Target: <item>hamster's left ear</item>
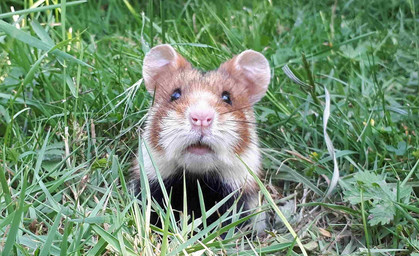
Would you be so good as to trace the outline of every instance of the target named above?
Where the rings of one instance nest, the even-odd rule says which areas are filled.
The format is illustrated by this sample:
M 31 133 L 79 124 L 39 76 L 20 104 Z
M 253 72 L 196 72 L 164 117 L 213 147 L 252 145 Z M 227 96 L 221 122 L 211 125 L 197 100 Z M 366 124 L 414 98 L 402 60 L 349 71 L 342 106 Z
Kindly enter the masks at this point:
M 249 100 L 251 104 L 254 104 L 260 100 L 265 94 L 268 88 L 270 81 L 271 76 L 269 63 L 265 57 L 261 53 L 251 50 L 246 50 L 220 66 L 220 70 L 225 71 L 228 73 L 238 81 L 246 86 L 247 91 L 249 95 Z
M 166 81 L 170 80 L 171 76 L 177 72 L 184 69 L 191 68 L 191 66 L 188 61 L 175 51 L 171 45 L 164 44 L 153 47 L 146 55 L 143 62 L 143 71 L 142 69 L 143 76 L 147 90 L 152 94 L 156 88 L 160 86 L 162 87 L 167 86 L 168 82 Z

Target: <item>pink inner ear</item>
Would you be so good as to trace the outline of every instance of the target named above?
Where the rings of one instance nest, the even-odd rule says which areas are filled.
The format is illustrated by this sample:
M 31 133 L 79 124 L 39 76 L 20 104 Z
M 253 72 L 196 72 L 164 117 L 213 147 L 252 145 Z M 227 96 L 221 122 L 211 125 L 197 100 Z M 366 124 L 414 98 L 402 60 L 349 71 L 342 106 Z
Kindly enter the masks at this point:
M 159 68 L 164 66 L 170 63 L 171 62 L 165 59 L 160 59 L 162 60 L 156 60 L 155 63 L 153 63 L 155 67 Z
M 190 64 L 169 45 L 166 44 L 157 46 L 151 49 L 149 53 L 145 56 L 143 66 L 143 76 L 147 90 L 151 93 L 153 93 L 157 85 L 162 86 L 166 84 L 164 80 L 173 75 L 181 69 L 187 68 L 191 67 Z
M 221 65 L 220 69 L 227 71 L 238 83 L 245 87 L 249 95 L 249 100 L 251 104 L 254 104 L 260 100 L 265 94 L 267 90 L 268 86 L 270 82 L 270 69 L 269 64 L 265 57 L 261 54 L 252 50 L 246 50 L 237 56 Z

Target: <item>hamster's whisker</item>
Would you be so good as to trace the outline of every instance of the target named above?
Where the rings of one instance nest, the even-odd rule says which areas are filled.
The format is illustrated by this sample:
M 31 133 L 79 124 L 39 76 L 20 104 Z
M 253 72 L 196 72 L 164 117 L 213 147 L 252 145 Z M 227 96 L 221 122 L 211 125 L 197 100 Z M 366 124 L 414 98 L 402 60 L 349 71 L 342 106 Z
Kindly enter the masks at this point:
M 246 123 L 250 124 L 259 125 L 257 122 L 253 122 L 244 120 L 226 120 L 226 122 L 242 123 Z
M 238 111 L 245 109 L 250 108 L 253 106 L 251 105 L 246 105 L 246 106 L 239 108 L 224 112 L 219 114 L 220 115 L 222 115 Z
M 258 123 L 246 121 L 238 121 L 230 120 L 225 122 L 231 122 L 236 124 L 239 123 L 246 123 L 256 125 L 250 129 L 252 129 L 256 128 L 258 130 L 262 129 L 262 127 L 266 127 L 266 124 L 262 123 Z

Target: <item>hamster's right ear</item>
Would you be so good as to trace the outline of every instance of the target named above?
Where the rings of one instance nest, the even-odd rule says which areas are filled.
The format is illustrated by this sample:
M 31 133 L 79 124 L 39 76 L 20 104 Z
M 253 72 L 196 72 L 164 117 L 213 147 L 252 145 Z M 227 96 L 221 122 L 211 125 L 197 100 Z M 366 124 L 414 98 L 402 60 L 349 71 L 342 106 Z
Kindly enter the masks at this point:
M 168 76 L 171 76 L 175 72 L 179 70 L 191 67 L 190 63 L 173 49 L 174 48 L 167 44 L 164 44 L 153 47 L 146 55 L 143 62 L 143 69 L 142 71 L 145 84 L 148 92 L 152 94 L 157 86 L 164 84 L 163 79 L 168 79 Z
M 230 74 L 233 77 L 242 82 L 241 84 L 245 86 L 249 95 L 249 103 L 254 104 L 260 100 L 265 94 L 268 88 L 270 81 L 271 77 L 271 73 L 269 63 L 267 59 L 260 53 L 252 50 L 246 50 L 220 66 L 220 70 L 223 70 Z

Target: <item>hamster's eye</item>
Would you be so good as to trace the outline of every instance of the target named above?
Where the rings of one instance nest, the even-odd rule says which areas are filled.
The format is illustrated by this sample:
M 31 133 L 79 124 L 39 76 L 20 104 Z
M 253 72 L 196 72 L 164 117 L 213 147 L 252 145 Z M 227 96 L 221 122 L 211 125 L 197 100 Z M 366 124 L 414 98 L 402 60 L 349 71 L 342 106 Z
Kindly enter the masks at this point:
M 180 98 L 181 96 L 181 91 L 178 87 L 178 89 L 174 90 L 173 95 L 172 93 L 171 98 L 171 99 L 169 100 L 174 101 Z
M 221 96 L 222 100 L 227 103 L 227 104 L 232 105 L 232 102 L 230 97 L 230 93 L 226 91 L 224 91 Z

